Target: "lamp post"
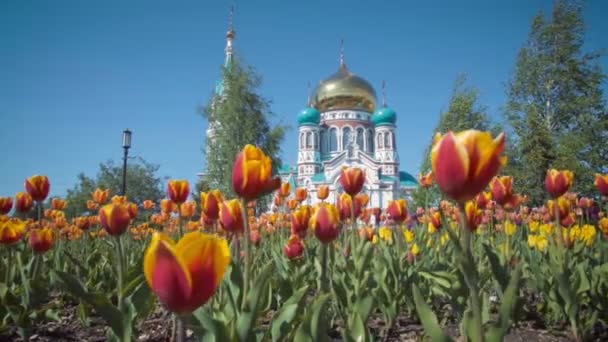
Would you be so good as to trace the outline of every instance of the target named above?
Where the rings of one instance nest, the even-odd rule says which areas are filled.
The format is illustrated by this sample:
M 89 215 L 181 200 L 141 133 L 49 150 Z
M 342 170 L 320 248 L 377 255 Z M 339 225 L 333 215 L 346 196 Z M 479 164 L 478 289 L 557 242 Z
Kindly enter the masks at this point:
M 124 196 L 126 195 L 126 179 L 127 165 L 128 151 L 131 146 L 131 138 L 132 132 L 128 129 L 127 129 L 123 131 L 123 137 L 122 144 L 124 151 L 123 161 L 123 165 L 122 184 L 121 195 Z

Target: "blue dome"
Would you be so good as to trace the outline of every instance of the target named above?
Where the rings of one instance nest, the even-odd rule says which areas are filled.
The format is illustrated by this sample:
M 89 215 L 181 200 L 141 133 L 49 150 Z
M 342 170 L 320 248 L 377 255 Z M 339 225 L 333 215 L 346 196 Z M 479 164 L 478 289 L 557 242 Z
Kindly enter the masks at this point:
M 382 107 L 375 112 L 372 117 L 372 121 L 374 125 L 378 126 L 385 125 L 394 125 L 397 119 L 395 111 L 388 107 Z
M 313 124 L 318 125 L 320 121 L 320 115 L 319 111 L 314 108 L 310 107 L 308 107 L 304 109 L 298 114 L 298 122 L 300 125 L 309 124 Z

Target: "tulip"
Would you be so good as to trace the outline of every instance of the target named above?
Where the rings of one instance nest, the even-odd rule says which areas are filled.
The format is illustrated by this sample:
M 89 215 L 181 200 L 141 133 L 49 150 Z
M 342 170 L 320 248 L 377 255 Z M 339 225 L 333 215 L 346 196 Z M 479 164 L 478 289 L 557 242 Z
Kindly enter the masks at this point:
M 115 236 L 119 236 L 125 232 L 131 220 L 131 215 L 126 205 L 108 204 L 100 208 L 99 213 L 99 220 L 102 227 L 106 230 L 108 234 Z
M 78 228 L 81 230 L 86 231 L 90 226 L 90 219 L 86 217 L 78 217 L 74 219 L 73 220 L 73 224 Z
M 296 199 L 290 199 L 287 203 L 288 208 L 291 210 L 292 210 L 296 209 L 299 203 Z
M 93 201 L 97 203 L 98 204 L 103 204 L 108 200 L 109 194 L 109 189 L 103 190 L 99 188 L 97 188 L 93 193 L 92 195 Z
M 408 204 L 405 199 L 400 199 L 396 200 L 390 201 L 387 207 L 387 212 L 390 216 L 392 220 L 400 224 L 407 218 L 408 214 L 407 208 Z
M 434 211 L 429 212 L 429 232 L 433 233 L 440 229 L 442 227 L 442 223 L 441 212 L 436 210 Z
M 554 199 L 563 195 L 569 190 L 572 185 L 574 177 L 573 171 L 565 170 L 561 170 L 551 169 L 547 171 L 545 182 L 545 187 L 547 191 Z
M 222 280 L 226 269 L 230 261 L 230 253 L 226 240 L 213 235 L 206 234 L 199 232 L 190 232 L 186 234 L 176 243 L 166 235 L 157 232 L 153 235 L 152 240 L 145 253 L 144 262 L 144 274 L 150 288 L 159 299 L 170 311 L 181 314 L 190 313 L 207 302 L 212 297 Z
M 320 203 L 318 207 L 317 206 L 310 220 L 310 228 L 314 231 L 315 235 L 322 243 L 326 244 L 336 239 L 340 232 L 341 228 L 340 216 L 338 210 L 334 205 L 326 203 Z
M 346 193 L 340 195 L 338 202 L 338 206 L 339 216 L 342 221 L 345 221 L 352 218 L 352 210 L 353 206 L 352 197 Z M 358 217 L 361 213 L 361 206 L 357 200 L 355 200 L 354 207 L 355 212 L 354 213 L 354 217 Z
M 340 182 L 345 192 L 350 195 L 354 196 L 359 193 L 362 189 L 365 181 L 365 174 L 363 170 L 359 168 L 355 167 L 343 167 L 341 171 Z
M 604 217 L 605 218 L 600 219 L 598 223 L 599 228 L 601 229 L 606 237 L 608 237 L 608 218 Z
M 421 187 L 426 188 L 427 188 L 433 185 L 434 179 L 434 178 L 432 170 L 431 170 L 426 174 L 419 174 L 419 183 Z
M 181 204 L 185 202 L 188 198 L 190 189 L 189 184 L 187 180 L 169 180 L 168 185 L 167 192 L 169 197 L 173 202 L 177 204 Z
M 283 206 L 284 202 L 284 197 L 281 197 L 277 195 L 273 198 L 273 202 L 276 207 L 280 207 Z
M 169 214 L 177 211 L 177 206 L 175 202 L 174 202 L 170 199 L 162 199 L 160 203 L 161 211 L 162 213 L 166 213 Z
M 513 177 L 509 176 L 500 176 L 494 177 L 490 183 L 490 188 L 492 195 L 493 199 L 500 205 L 504 205 L 510 201 L 513 195 Z
M 50 189 L 50 184 L 47 176 L 36 175 L 29 178 L 25 180 L 25 188 L 27 192 L 32 198 L 34 201 L 41 202 L 45 200 L 49 193 Z
M 311 209 L 307 206 L 303 206 L 293 212 L 291 216 L 291 231 L 293 235 L 297 235 L 303 238 L 305 237 L 308 227 L 311 214 Z
M 33 200 L 31 196 L 27 193 L 25 192 L 19 192 L 16 194 L 15 209 L 19 212 L 24 213 L 30 211 L 33 205 Z
M 34 229 L 30 231 L 29 240 L 29 244 L 32 249 L 35 253 L 41 254 L 49 250 L 53 247 L 55 239 L 55 234 L 52 228 L 47 227 L 40 229 Z
M 277 189 L 281 186 L 281 181 L 279 177 L 271 178 L 272 167 L 272 163 L 270 158 L 260 149 L 252 145 L 246 145 L 243 149 L 237 156 L 233 169 L 232 180 L 233 189 L 239 196 L 249 201 L 255 199 L 264 194 L 269 193 Z
M 577 206 L 580 208 L 584 209 L 588 209 L 592 207 L 594 203 L 594 200 L 590 198 L 586 197 L 581 197 L 578 201 Z
M 111 203 L 117 205 L 123 205 L 127 203 L 127 196 L 115 195 L 111 198 Z
M 283 252 L 288 259 L 293 260 L 300 258 L 304 252 L 304 245 L 301 239 L 296 235 L 292 235 L 284 247 Z
M 143 201 L 142 205 L 145 210 L 153 210 L 155 206 L 155 203 L 151 200 L 144 200 L 144 203 Z
M 0 197 L 0 215 L 5 215 L 9 213 L 13 206 L 13 201 L 11 197 Z
M 212 190 L 208 192 L 200 192 L 201 205 L 201 209 L 204 215 L 208 218 L 212 220 L 217 220 L 219 216 L 219 211 L 220 205 L 223 201 L 222 193 L 218 190 Z
M 186 217 L 188 218 L 193 217 L 196 211 L 196 202 L 194 201 L 187 201 L 181 205 L 181 211 L 180 213 L 182 217 Z
M 295 189 L 295 199 L 299 202 L 301 203 L 306 200 L 308 196 L 308 192 L 306 188 L 300 187 Z
M 476 231 L 479 226 L 482 222 L 483 218 L 483 212 L 478 205 L 476 201 L 468 201 L 465 205 L 465 216 L 468 228 L 472 231 Z
M 221 225 L 223 229 L 229 232 L 236 233 L 241 233 L 244 228 L 243 216 L 241 204 L 238 199 L 232 199 L 234 200 L 224 201 L 221 205 L 219 211 L 219 220 Z
M 432 168 L 438 185 L 445 194 L 458 202 L 463 203 L 473 198 L 487 186 L 489 182 L 499 171 L 507 160 L 500 155 L 504 152 L 506 138 L 503 132 L 493 140 L 490 133 L 473 130 L 467 130 L 455 134 L 451 131 L 445 135 L 437 134 L 431 153 Z
M 51 205 L 54 210 L 64 210 L 67 204 L 68 203 L 64 200 L 59 198 L 53 198 L 51 202 Z
M 11 218 L 13 219 L 0 220 L 0 243 L 5 245 L 9 245 L 19 241 L 23 236 L 25 234 L 26 222 L 15 218 Z
M 125 205 L 128 211 L 129 215 L 131 219 L 132 220 L 136 218 L 139 210 L 137 204 L 136 204 L 132 202 L 129 202 L 125 204 Z
M 320 185 L 317 190 L 317 198 L 322 201 L 327 199 L 329 195 L 329 187 L 326 185 Z
M 254 246 L 259 246 L 259 245 L 261 242 L 261 236 L 260 232 L 256 229 L 257 230 L 252 230 L 250 233 L 250 240 Z
M 595 183 L 594 183 L 599 192 L 604 196 L 608 196 L 608 175 L 599 174 L 595 174 Z
M 475 199 L 477 206 L 481 209 L 485 209 L 487 206 L 491 201 L 492 197 L 492 193 L 490 192 L 480 192 L 475 198 Z
M 284 183 L 282 183 L 281 186 L 278 191 L 278 196 L 281 198 L 285 198 L 289 196 L 290 194 L 291 186 L 290 188 L 290 183 L 286 182 Z
M 362 240 L 370 242 L 372 242 L 374 237 L 375 233 L 374 229 L 370 227 L 366 227 L 359 229 L 359 236 Z

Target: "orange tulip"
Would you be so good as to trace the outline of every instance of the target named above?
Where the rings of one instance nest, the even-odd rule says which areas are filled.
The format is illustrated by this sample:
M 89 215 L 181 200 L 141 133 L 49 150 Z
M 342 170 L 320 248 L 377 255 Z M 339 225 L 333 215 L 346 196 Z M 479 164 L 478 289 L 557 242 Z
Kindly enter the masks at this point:
M 284 197 L 281 197 L 277 195 L 273 198 L 273 202 L 276 207 L 281 207 L 283 205 L 284 201 Z
M 485 209 L 492 199 L 492 193 L 490 192 L 480 192 L 475 198 L 476 203 L 479 208 L 481 209 Z
M 36 175 L 29 178 L 25 180 L 25 188 L 27 192 L 32 198 L 35 201 L 40 202 L 45 200 L 49 193 L 50 189 L 50 184 L 47 176 Z
M 237 155 L 232 174 L 232 183 L 234 191 L 241 197 L 247 200 L 252 200 L 257 198 L 262 195 L 269 193 L 277 189 L 281 186 L 281 181 L 279 177 L 272 178 L 272 163 L 270 158 L 260 149 L 252 145 L 246 145 L 241 152 Z
M 177 211 L 177 205 L 172 200 L 168 199 L 162 199 L 160 203 L 161 208 L 161 212 L 169 214 Z
M 437 230 L 441 228 L 442 227 L 442 223 L 441 212 L 437 210 L 435 210 L 429 212 L 429 223 Z
M 187 180 L 169 180 L 168 185 L 167 192 L 169 197 L 173 202 L 177 204 L 181 204 L 185 202 L 188 198 L 190 189 L 189 184 Z
M 78 217 L 74 219 L 73 220 L 73 224 L 78 228 L 81 230 L 86 231 L 90 226 L 90 224 L 91 220 L 87 217 Z
M 147 210 L 153 210 L 155 206 L 155 203 L 151 200 L 144 200 L 143 204 L 142 204 L 144 209 Z
M 98 188 L 93 192 L 92 196 L 93 200 L 94 201 L 98 204 L 103 204 L 108 200 L 109 194 L 109 189 L 103 190 L 99 188 Z
M 254 246 L 259 246 L 259 245 L 261 242 L 261 235 L 259 231 L 257 230 L 252 230 L 250 233 L 250 240 Z
M 144 273 L 149 286 L 159 299 L 170 311 L 178 313 L 190 313 L 207 302 L 212 297 L 222 280 L 226 269 L 230 261 L 230 253 L 226 240 L 213 235 L 206 234 L 199 232 L 192 232 L 186 233 L 177 244 L 168 236 L 158 232 L 153 235 L 152 240 L 145 253 L 144 262 Z
M 604 217 L 605 218 L 600 219 L 598 223 L 599 228 L 601 229 L 606 237 L 608 237 L 608 218 Z
M 292 234 L 297 235 L 303 238 L 306 234 L 311 214 L 311 209 L 307 206 L 303 206 L 293 212 L 291 216 L 291 230 Z
M 599 192 L 604 196 L 608 196 L 608 175 L 599 174 L 595 174 L 595 185 Z
M 346 193 L 343 193 L 339 196 L 338 205 L 339 216 L 342 221 L 347 221 L 345 220 L 351 219 L 353 202 L 352 201 L 352 197 Z M 354 216 L 357 217 L 361 214 L 361 206 L 356 199 L 354 204 L 355 208 Z
M 194 215 L 196 211 L 196 202 L 192 201 L 187 201 L 181 205 L 181 216 L 190 218 L 190 217 L 194 216 Z
M 320 185 L 317 190 L 317 198 L 322 201 L 328 198 L 329 194 L 329 187 L 326 185 Z
M 419 183 L 421 187 L 426 188 L 427 188 L 433 185 L 434 179 L 434 177 L 431 169 L 427 174 L 423 175 L 424 174 L 419 174 Z
M 362 208 L 367 206 L 369 203 L 369 195 L 368 195 L 364 193 L 360 193 L 355 196 L 356 203 L 357 202 Z
M 468 201 L 465 205 L 465 216 L 468 228 L 472 231 L 475 231 L 482 222 L 483 216 L 483 212 L 478 205 L 476 201 Z
M 313 230 L 316 236 L 322 243 L 326 244 L 336 239 L 341 230 L 340 216 L 338 210 L 334 205 L 326 203 L 321 203 L 316 208 L 310 220 L 310 226 Z
M 53 198 L 51 204 L 52 202 L 52 208 L 55 210 L 64 210 L 67 204 L 68 203 L 64 200 L 59 198 Z
M 374 229 L 370 227 L 365 227 L 360 229 L 359 230 L 359 237 L 363 240 L 370 242 L 373 240 L 375 233 Z
M 289 196 L 290 194 L 291 187 L 289 182 L 284 182 L 286 183 L 282 183 L 281 186 L 278 191 L 278 196 L 282 198 L 285 198 Z
M 15 209 L 19 212 L 24 213 L 30 211 L 33 205 L 33 200 L 31 196 L 27 193 L 25 192 L 19 192 L 16 194 Z
M 100 208 L 99 213 L 99 219 L 100 223 L 105 230 L 111 235 L 116 236 L 123 234 L 126 230 L 131 220 L 131 215 L 126 205 L 108 204 Z
M 354 196 L 362 190 L 365 180 L 365 173 L 362 169 L 355 167 L 343 167 L 341 171 L 340 182 L 345 192 L 349 195 Z
M 13 206 L 13 201 L 11 197 L 0 197 L 0 215 L 5 215 L 9 213 Z
M 295 189 L 295 199 L 300 203 L 306 200 L 308 196 L 308 192 L 306 188 L 300 187 Z
M 473 130 L 468 130 L 456 133 L 449 132 L 445 135 L 437 134 L 431 153 L 432 168 L 438 185 L 445 194 L 457 201 L 463 203 L 473 198 L 487 186 L 489 182 L 506 162 L 506 159 L 501 156 L 504 150 L 506 138 L 503 132 L 493 140 L 490 133 Z
M 547 207 L 549 211 L 549 214 L 552 220 L 556 219 L 555 218 L 556 210 L 556 201 L 557 203 L 557 209 L 560 220 L 566 217 L 570 212 L 570 202 L 566 199 L 564 197 L 560 197 L 555 200 L 551 200 L 547 201 Z
M 208 192 L 200 192 L 201 205 L 201 209 L 206 217 L 213 220 L 217 220 L 219 216 L 219 209 L 220 205 L 223 201 L 223 197 L 220 190 L 212 190 Z
M 408 215 L 407 206 L 407 200 L 403 199 L 396 200 L 390 201 L 387 207 L 387 211 L 390 216 L 392 220 L 398 223 L 402 223 L 406 219 Z
M 26 222 L 15 218 L 10 218 L 12 219 L 0 220 L 0 243 L 7 245 L 12 244 L 19 241 L 23 236 L 25 234 Z
M 234 200 L 224 201 L 221 205 L 219 211 L 219 217 L 220 223 L 223 229 L 229 232 L 236 233 L 241 233 L 244 228 L 244 224 L 242 210 L 243 210 L 240 201 L 237 199 L 232 199 Z
M 594 204 L 594 200 L 590 198 L 586 197 L 581 197 L 578 201 L 577 205 L 578 207 L 583 209 L 587 209 L 591 208 Z
M 125 204 L 125 205 L 129 213 L 131 220 L 135 219 L 137 217 L 139 209 L 138 208 L 137 204 L 136 204 L 132 202 L 129 202 Z
M 545 182 L 545 187 L 547 191 L 554 199 L 563 195 L 569 190 L 572 185 L 574 177 L 573 171 L 565 170 L 561 170 L 551 169 L 547 171 Z
M 513 192 L 513 176 L 498 176 L 494 177 L 490 183 L 490 188 L 492 195 L 493 199 L 500 205 L 504 205 L 512 200 Z
M 111 203 L 117 205 L 123 205 L 127 203 L 127 196 L 115 195 L 111 197 Z
M 296 235 L 292 235 L 289 239 L 285 246 L 283 250 L 284 254 L 288 259 L 293 260 L 297 259 L 301 257 L 304 251 L 304 245 L 301 239 Z
M 41 229 L 34 229 L 30 231 L 29 236 L 29 244 L 32 249 L 35 253 L 41 254 L 49 250 L 53 247 L 55 239 L 55 232 L 50 227 L 46 227 Z
M 298 201 L 295 199 L 290 199 L 288 202 L 288 207 L 291 211 L 292 210 L 296 209 L 298 205 Z
M 86 205 L 88 210 L 97 210 L 99 208 L 99 204 L 93 200 L 87 200 Z

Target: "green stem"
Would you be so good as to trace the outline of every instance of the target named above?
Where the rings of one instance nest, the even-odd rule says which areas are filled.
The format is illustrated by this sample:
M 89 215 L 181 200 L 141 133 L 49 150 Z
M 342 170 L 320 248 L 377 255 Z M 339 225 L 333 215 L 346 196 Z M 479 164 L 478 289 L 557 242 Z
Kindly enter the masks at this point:
M 13 250 L 12 246 L 8 246 L 7 251 L 7 262 L 6 266 L 5 279 L 4 283 L 8 286 L 9 286 L 9 282 L 11 279 L 12 262 L 13 254 Z
M 183 222 L 181 212 L 181 208 L 182 204 L 178 204 L 178 220 L 179 234 L 179 238 L 180 238 L 184 235 L 183 230 Z
M 461 229 L 462 233 L 461 238 L 461 243 L 464 256 L 460 266 L 466 283 L 469 289 L 469 302 L 473 315 L 473 329 L 471 339 L 474 342 L 484 342 L 483 325 L 481 311 L 481 303 L 477 281 L 476 270 L 472 268 L 476 264 L 472 252 L 472 248 L 471 244 L 472 240 L 472 235 L 464 215 L 465 211 L 464 203 L 459 203 L 461 215 Z
M 559 204 L 559 198 L 555 198 L 554 202 L 554 206 L 555 224 L 554 234 L 556 241 L 556 242 L 560 248 L 560 250 L 563 250 L 564 245 L 563 234 L 561 225 L 560 221 Z
M 42 218 L 42 208 L 43 206 L 42 201 L 38 201 L 37 204 L 37 220 L 39 224 Z
M 118 281 L 118 306 L 119 310 L 122 310 L 123 299 L 123 295 L 124 261 L 124 254 L 121 236 L 116 237 L 118 256 L 117 269 L 118 275 L 117 273 Z
M 355 214 L 355 200 L 356 200 L 354 196 L 351 196 L 351 224 L 352 232 L 351 237 L 352 241 L 351 248 L 351 253 L 354 253 L 358 240 L 358 235 L 357 224 Z
M 243 279 L 244 281 L 242 303 L 243 310 L 246 304 L 247 296 L 249 288 L 250 276 L 250 237 L 248 217 L 247 208 L 247 202 L 243 197 L 241 200 L 242 212 L 244 231 L 244 246 L 245 251 L 244 260 L 244 275 Z
M 34 254 L 33 257 L 34 258 L 33 267 L 31 272 L 30 277 L 32 281 L 35 281 L 37 277 L 40 263 L 40 259 L 43 257 L 40 255 Z
M 185 340 L 185 331 L 183 321 L 178 315 L 174 315 L 175 325 L 176 330 L 175 335 L 175 341 L 178 342 L 184 342 Z
M 321 249 L 321 272 L 320 279 L 321 289 L 321 294 L 328 293 L 329 291 L 329 286 L 328 288 L 329 283 L 327 279 L 327 269 L 328 265 L 327 263 L 328 255 L 327 257 L 328 252 L 328 248 L 327 244 L 321 243 L 320 247 Z

